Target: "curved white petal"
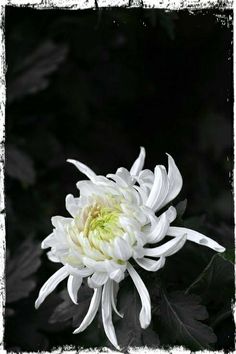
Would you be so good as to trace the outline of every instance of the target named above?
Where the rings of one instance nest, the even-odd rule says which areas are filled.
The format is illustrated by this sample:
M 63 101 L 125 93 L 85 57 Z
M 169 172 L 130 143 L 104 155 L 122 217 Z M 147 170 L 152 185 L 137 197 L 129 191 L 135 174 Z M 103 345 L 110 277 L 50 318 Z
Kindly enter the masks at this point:
M 103 241 L 99 240 L 99 247 L 102 252 L 104 255 L 109 257 L 114 258 L 113 248 L 111 243 L 107 241 Z
M 179 193 L 182 188 L 183 182 L 183 180 L 179 170 L 176 165 L 174 159 L 170 156 L 172 155 L 167 154 L 168 156 L 168 173 L 169 185 L 169 189 L 168 194 L 164 202 L 165 205 L 175 198 Z
M 108 280 L 106 284 L 104 285 L 102 295 L 102 317 L 104 329 L 107 336 L 111 343 L 119 350 L 120 348 L 118 345 L 116 336 L 114 328 L 112 321 L 112 308 L 111 304 L 112 300 L 112 290 L 113 292 L 112 285 L 112 281 Z
M 109 274 L 118 269 L 122 270 L 124 271 L 126 266 L 121 264 L 119 264 L 112 260 L 96 261 L 88 257 L 84 256 L 83 258 L 83 262 L 85 265 L 87 267 L 94 272 L 106 272 Z
M 119 175 L 126 184 L 126 186 L 129 186 L 133 184 L 132 181 L 131 175 L 129 171 L 126 168 L 122 167 L 120 168 L 118 168 L 116 172 L 116 175 Z
M 155 176 L 152 188 L 147 201 L 145 205 L 156 211 L 162 206 L 162 205 L 167 195 L 169 188 L 169 183 L 165 167 L 161 165 L 159 165 L 155 167 L 154 176 L 155 174 Z
M 130 174 L 133 176 L 137 176 L 141 171 L 143 169 L 145 158 L 145 149 L 144 147 L 140 147 L 140 153 L 138 157 L 133 164 L 130 170 Z
M 48 259 L 53 262 L 56 263 L 57 263 L 61 262 L 59 258 L 51 251 L 50 251 L 48 252 L 47 253 Z
M 77 294 L 80 287 L 82 283 L 82 277 L 81 277 L 70 275 L 68 278 L 67 285 L 67 289 L 70 297 L 73 303 L 77 304 Z
M 52 247 L 52 246 L 55 242 L 55 237 L 54 233 L 52 233 L 46 237 L 41 243 L 41 248 L 44 249 L 51 247 Z
M 157 261 L 147 258 L 143 257 L 145 258 L 139 259 L 135 259 L 136 262 L 143 268 L 148 271 L 156 272 L 157 271 L 163 267 L 165 263 L 165 257 L 162 257 Z
M 114 310 L 119 317 L 123 318 L 124 316 L 124 314 L 122 314 L 117 310 L 116 303 L 117 295 L 119 288 L 119 284 L 114 282 L 113 280 L 111 283 L 112 288 L 111 293 L 111 302 L 113 310 Z
M 124 279 L 124 271 L 120 270 L 122 269 L 119 269 L 115 270 L 109 274 L 110 279 L 114 280 L 117 284 L 118 283 L 122 280 Z
M 175 220 L 177 216 L 177 212 L 175 208 L 176 207 L 170 206 L 166 212 L 170 223 L 171 223 Z
M 147 184 L 148 183 L 152 185 L 154 180 L 154 174 L 151 170 L 147 169 L 142 170 L 139 174 L 138 179 L 138 180 L 142 182 L 142 184 L 145 183 Z
M 60 216 L 53 216 L 51 219 L 52 225 L 56 228 L 61 229 L 63 230 L 66 225 L 70 223 L 73 219 L 72 218 L 68 218 Z
M 66 202 L 66 208 L 69 213 L 74 217 L 75 217 L 78 212 L 79 207 L 78 203 L 79 205 L 79 198 L 75 198 L 72 194 L 68 194 L 66 197 L 65 204 Z
M 94 272 L 90 269 L 86 268 L 87 267 L 81 268 L 80 269 L 70 266 L 72 265 L 66 264 L 65 266 L 66 270 L 67 268 L 68 274 L 75 276 L 84 278 L 83 277 L 91 276 L 90 275 Z
M 121 215 L 119 218 L 119 221 L 124 230 L 128 231 L 128 232 L 141 229 L 140 228 L 140 226 L 139 222 L 132 217 L 125 216 Z
M 113 180 L 121 187 L 125 188 L 131 185 L 132 183 L 132 179 L 130 174 L 128 170 L 124 168 L 119 168 L 116 172 L 116 174 L 107 174 L 107 177 Z
M 94 195 L 98 195 L 100 196 L 105 194 L 106 193 L 110 193 L 114 195 L 118 195 L 120 194 L 119 190 L 115 184 L 113 186 L 112 181 L 109 181 L 110 183 L 106 185 L 105 185 L 102 183 L 98 182 L 98 184 L 88 180 L 83 180 L 76 183 L 77 188 L 80 190 L 80 195 L 84 197 L 88 197 L 94 194 Z M 100 176 L 97 176 L 96 179 L 97 182 L 97 178 Z
M 160 241 L 165 237 L 170 224 L 168 216 L 166 212 L 165 211 L 157 220 L 155 226 L 151 228 L 151 229 L 147 235 L 147 243 L 156 243 Z
M 184 233 L 187 235 L 187 240 L 189 240 L 196 243 L 201 245 L 206 246 L 218 252 L 224 252 L 225 248 L 210 238 L 196 231 L 187 228 L 177 227 L 169 227 L 167 234 L 167 235 L 172 236 L 178 237 Z
M 76 160 L 71 159 L 67 159 L 67 162 L 71 163 L 82 173 L 88 177 L 91 181 L 95 180 L 96 176 L 95 172 L 86 165 Z
M 109 274 L 100 272 L 96 272 L 91 276 L 93 277 L 88 278 L 87 283 L 88 281 L 88 286 L 92 288 L 96 288 L 100 287 L 105 283 L 106 283 L 108 279 L 108 275 Z
M 88 311 L 81 324 L 73 333 L 74 334 L 80 333 L 81 332 L 85 330 L 91 323 L 95 317 L 99 307 L 101 298 L 102 288 L 96 288 L 95 290 L 94 288 L 94 293 L 92 298 L 90 304 Z
M 172 255 L 180 250 L 183 246 L 187 239 L 187 235 L 181 233 L 181 235 L 171 240 L 160 246 L 153 248 L 144 248 L 144 253 L 146 256 L 157 257 L 162 257 L 160 256 L 166 257 Z
M 150 323 L 151 319 L 151 303 L 149 294 L 147 289 L 141 278 L 132 266 L 128 262 L 127 267 L 127 269 L 134 283 L 139 294 L 141 300 L 142 306 L 139 317 L 140 322 L 141 326 L 143 329 L 147 328 Z
M 142 204 L 146 204 L 148 198 L 148 194 L 146 189 L 141 186 L 134 185 L 133 187 L 136 189 L 139 194 L 142 201 Z
M 113 253 L 116 258 L 120 260 L 124 260 L 124 261 L 129 259 L 132 255 L 132 249 L 130 245 L 124 239 L 120 237 L 116 237 L 114 240 L 114 248 Z
M 68 272 L 66 268 L 64 266 L 61 268 L 50 277 L 45 283 L 40 290 L 39 295 L 35 303 L 35 308 L 37 309 L 42 303 L 49 294 L 55 289 L 58 284 L 68 276 Z

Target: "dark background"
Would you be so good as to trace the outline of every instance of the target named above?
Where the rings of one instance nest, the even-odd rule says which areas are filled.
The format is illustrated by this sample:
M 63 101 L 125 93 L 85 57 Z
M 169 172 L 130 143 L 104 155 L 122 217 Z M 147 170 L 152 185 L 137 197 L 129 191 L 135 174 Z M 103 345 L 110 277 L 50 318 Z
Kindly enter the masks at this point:
M 43 283 L 57 268 L 40 250 L 39 243 L 53 230 L 49 219 L 54 215 L 66 215 L 64 200 L 67 193 L 78 195 L 74 184 L 82 177 L 73 166 L 65 162 L 67 158 L 77 159 L 87 164 L 99 174 L 114 172 L 120 165 L 129 168 L 139 153 L 139 146 L 144 146 L 147 152 L 146 167 L 152 169 L 157 164 L 167 164 L 166 151 L 173 156 L 183 176 L 185 186 L 175 203 L 188 199 L 185 215 L 186 200 L 178 205 L 178 223 L 203 232 L 225 246 L 227 251 L 222 257 L 203 247 L 190 243 L 176 255 L 168 259 L 166 267 L 157 274 L 140 273 L 151 294 L 153 318 L 152 324 L 147 331 L 140 330 L 137 315 L 140 309 L 139 300 L 128 278 L 123 282 L 117 304 L 128 313 L 122 321 L 114 320 L 119 342 L 122 346 L 133 345 L 165 346 L 180 344 L 192 349 L 207 348 L 233 350 L 234 327 L 231 310 L 231 300 L 234 295 L 233 266 L 233 219 L 232 174 L 233 162 L 232 11 L 211 10 L 190 12 L 184 11 L 166 12 L 158 10 L 130 9 L 111 9 L 74 11 L 58 10 L 36 10 L 24 8 L 6 7 L 7 102 L 6 107 L 6 218 L 7 231 L 6 316 L 5 345 L 8 350 L 49 350 L 55 346 L 68 344 L 89 347 L 109 345 L 103 332 L 100 316 L 82 334 L 72 335 L 73 328 L 78 326 L 89 304 L 90 294 L 85 285 L 81 290 L 79 308 L 71 304 L 66 294 L 64 282 L 45 302 L 39 310 L 34 310 L 34 302 Z M 168 308 L 170 302 L 180 321 L 175 323 Z M 196 327 L 195 340 L 187 334 L 188 325 Z M 189 288 L 200 273 L 197 283 Z M 212 329 L 218 337 L 215 341 Z

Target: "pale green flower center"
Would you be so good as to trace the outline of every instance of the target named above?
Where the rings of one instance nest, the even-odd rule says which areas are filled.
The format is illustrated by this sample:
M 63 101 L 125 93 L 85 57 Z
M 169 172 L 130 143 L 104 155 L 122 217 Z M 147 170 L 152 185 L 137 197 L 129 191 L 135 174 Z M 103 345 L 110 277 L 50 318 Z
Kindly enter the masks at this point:
M 108 241 L 113 240 L 116 236 L 120 236 L 124 232 L 119 223 L 120 210 L 117 208 L 113 208 L 102 206 L 96 205 L 89 211 L 84 227 L 84 233 L 92 242 L 95 238 L 98 240 Z

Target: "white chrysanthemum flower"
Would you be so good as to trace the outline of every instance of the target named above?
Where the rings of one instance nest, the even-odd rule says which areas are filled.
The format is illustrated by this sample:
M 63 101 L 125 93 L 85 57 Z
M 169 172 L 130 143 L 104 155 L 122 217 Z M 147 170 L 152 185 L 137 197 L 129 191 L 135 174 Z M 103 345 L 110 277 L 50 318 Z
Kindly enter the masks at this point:
M 74 333 L 78 333 L 86 329 L 93 320 L 101 303 L 102 318 L 105 332 L 111 343 L 118 349 L 119 348 L 112 320 L 112 310 L 122 317 L 116 307 L 116 296 L 119 282 L 123 279 L 127 270 L 131 277 L 140 296 L 142 307 L 139 317 L 141 328 L 147 328 L 151 320 L 151 307 L 149 294 L 144 283 L 137 272 L 129 262 L 131 258 L 141 267 L 148 271 L 155 272 L 164 266 L 166 258 L 172 255 L 181 249 L 187 240 L 209 247 L 218 252 L 223 252 L 225 249 L 213 240 L 195 231 L 185 228 L 169 226 L 176 217 L 176 210 L 172 205 L 157 218 L 156 213 L 176 197 L 182 188 L 182 177 L 172 157 L 168 154 L 168 174 L 164 166 L 158 164 L 153 171 L 143 168 L 146 150 L 142 147 L 139 156 L 129 171 L 124 168 L 119 168 L 115 174 L 109 174 L 105 177 L 96 175 L 90 168 L 80 162 L 73 160 L 68 160 L 90 179 L 88 180 L 78 181 L 77 186 L 80 191 L 80 198 L 75 198 L 71 195 L 66 196 L 66 207 L 71 216 L 67 218 L 59 216 L 52 217 L 53 231 L 42 243 L 42 248 L 52 247 L 47 257 L 54 262 L 59 262 L 64 265 L 46 281 L 41 290 L 35 304 L 36 309 L 62 280 L 68 277 L 67 288 L 72 301 L 76 304 L 78 291 L 85 277 L 89 286 L 95 290 L 86 316 Z M 173 238 L 162 245 L 152 247 L 169 235 Z

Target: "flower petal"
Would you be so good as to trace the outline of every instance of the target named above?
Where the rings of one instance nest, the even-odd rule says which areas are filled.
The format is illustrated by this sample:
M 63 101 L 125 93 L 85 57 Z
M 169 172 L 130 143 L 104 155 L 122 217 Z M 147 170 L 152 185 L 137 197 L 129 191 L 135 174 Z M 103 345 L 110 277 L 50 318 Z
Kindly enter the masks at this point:
M 135 259 L 136 262 L 143 268 L 148 271 L 150 271 L 155 272 L 163 267 L 165 263 L 165 257 L 159 257 L 161 258 L 157 261 L 147 258 L 143 257 L 145 258 L 139 259 Z
M 141 300 L 142 306 L 139 317 L 140 322 L 141 326 L 143 329 L 147 328 L 150 323 L 151 319 L 151 303 L 149 294 L 147 289 L 145 285 L 140 277 L 133 267 L 128 262 L 127 267 L 127 269 L 134 283 L 139 294 Z
M 113 292 L 112 285 L 112 281 L 108 280 L 106 284 L 105 284 L 103 288 L 102 299 L 102 317 L 104 329 L 107 336 L 111 343 L 119 350 L 121 349 L 118 345 L 116 336 L 114 328 L 112 321 L 112 308 L 111 304 L 112 300 L 112 290 Z
M 80 277 L 71 275 L 68 277 L 67 288 L 68 292 L 71 299 L 76 305 L 77 303 L 77 294 L 80 287 L 82 283 L 82 277 Z
M 56 228 L 63 230 L 64 230 L 64 226 L 65 226 L 70 223 L 73 219 L 72 218 L 68 218 L 60 216 L 53 216 L 51 219 L 52 225 Z
M 176 211 L 174 212 L 175 209 L 172 207 L 170 207 L 167 211 L 162 214 L 159 218 L 154 217 L 153 219 L 152 217 L 152 224 L 154 225 L 151 229 L 147 235 L 147 243 L 156 243 L 160 241 L 165 237 L 170 224 L 170 219 L 172 220 L 175 215 L 176 217 Z M 156 221 L 154 224 L 154 220 L 156 219 Z
M 37 309 L 42 303 L 49 294 L 55 289 L 58 284 L 68 276 L 68 272 L 66 268 L 67 267 L 62 267 L 49 278 L 45 283 L 40 290 L 39 295 L 35 303 L 35 308 Z
M 84 256 L 83 259 L 83 263 L 93 272 L 106 272 L 109 274 L 118 269 L 125 271 L 126 266 L 118 263 L 112 260 L 96 261 L 88 257 Z
M 116 270 L 115 270 L 109 274 L 110 279 L 111 279 L 118 283 L 122 280 L 124 279 L 124 271 L 120 270 L 122 269 L 118 269 Z
M 87 283 L 88 281 L 88 286 L 91 288 L 96 288 L 100 287 L 105 283 L 107 282 L 108 278 L 108 274 L 104 272 L 105 273 L 100 272 L 96 272 L 91 276 L 93 277 L 88 278 Z
M 44 249 L 51 247 L 52 247 L 52 246 L 55 242 L 55 237 L 54 233 L 52 233 L 46 237 L 41 243 L 41 248 Z
M 187 237 L 187 235 L 182 233 L 180 235 L 174 239 L 171 240 L 160 246 L 153 248 L 144 248 L 144 253 L 146 256 L 157 257 L 162 257 L 160 256 L 166 257 L 174 254 L 181 249 L 186 241 Z
M 124 314 L 122 314 L 117 310 L 116 303 L 117 295 L 119 288 L 119 284 L 114 282 L 115 281 L 110 282 L 112 283 L 111 298 L 111 302 L 113 310 L 114 310 L 119 317 L 123 318 L 124 316 Z
M 75 217 L 78 212 L 79 204 L 78 206 L 79 200 L 79 198 L 75 198 L 72 194 L 68 194 L 66 197 L 66 208 L 69 213 L 74 217 Z
M 162 205 L 167 195 L 169 187 L 169 183 L 165 167 L 161 165 L 159 165 L 155 167 L 154 176 L 155 174 L 155 176 L 152 188 L 147 201 L 145 205 L 156 211 L 162 206 Z
M 198 244 L 206 246 L 218 252 L 224 252 L 225 250 L 226 249 L 215 241 L 208 237 L 198 232 L 187 228 L 177 227 L 169 227 L 167 234 L 170 236 L 173 236 L 178 237 L 182 234 L 185 233 L 187 236 L 187 240 L 189 240 Z
M 170 206 L 166 212 L 168 218 L 170 223 L 171 223 L 175 220 L 177 216 L 177 212 L 175 208 L 172 206 Z
M 122 260 L 128 260 L 132 255 L 132 249 L 128 243 L 124 239 L 120 237 L 116 237 L 114 240 L 114 248 L 113 253 L 115 258 Z
M 85 330 L 91 323 L 95 317 L 99 307 L 101 298 L 102 289 L 101 287 L 99 288 L 94 289 L 94 293 L 92 298 L 90 304 L 88 311 L 81 324 L 73 333 L 74 334 L 80 333 L 81 332 Z
M 71 159 L 67 159 L 67 162 L 71 163 L 82 173 L 88 177 L 91 181 L 95 180 L 96 176 L 95 172 L 86 165 L 76 160 Z
M 168 194 L 167 196 L 164 203 L 165 205 L 175 198 L 179 193 L 182 188 L 183 182 L 183 180 L 179 170 L 176 165 L 174 159 L 170 156 L 172 155 L 167 154 L 168 156 L 168 169 L 169 189 Z
M 48 252 L 47 253 L 48 259 L 53 262 L 58 263 L 60 263 L 61 262 L 59 258 L 51 251 L 50 251 Z
M 130 170 L 130 174 L 133 176 L 135 176 L 139 174 L 143 168 L 145 159 L 145 149 L 144 147 L 140 147 L 140 153 L 138 157 L 133 164 Z
M 128 170 L 124 168 L 118 168 L 115 174 L 107 174 L 107 177 L 113 180 L 121 187 L 125 188 L 131 185 L 132 183 L 132 179 L 130 174 Z
M 70 266 L 72 265 L 66 264 L 65 266 L 69 274 L 74 276 L 81 277 L 86 277 L 91 275 L 93 271 L 91 269 L 85 268 L 87 267 L 81 268 L 80 269 Z

